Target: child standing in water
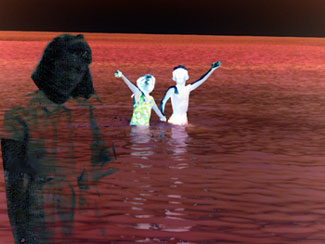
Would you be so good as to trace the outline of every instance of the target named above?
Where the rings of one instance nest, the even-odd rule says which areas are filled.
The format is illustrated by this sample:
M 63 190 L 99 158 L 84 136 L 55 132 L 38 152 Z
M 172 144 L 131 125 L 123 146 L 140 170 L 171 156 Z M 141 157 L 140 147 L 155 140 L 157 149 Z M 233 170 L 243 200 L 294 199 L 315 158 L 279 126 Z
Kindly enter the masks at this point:
M 123 80 L 133 93 L 132 98 L 133 96 L 133 114 L 129 125 L 140 125 L 149 126 L 150 122 L 151 112 L 152 107 L 156 113 L 159 117 L 161 121 L 166 121 L 166 117 L 161 113 L 156 104 L 153 97 L 149 95 L 154 88 L 155 82 L 155 77 L 149 74 L 141 76 L 137 81 L 137 86 L 133 85 L 122 72 L 118 70 L 115 74 L 115 77 L 124 79 Z
M 222 64 L 219 60 L 217 63 L 212 63 L 211 69 L 198 80 L 186 86 L 186 82 L 189 78 L 188 72 L 185 66 L 180 65 L 174 68 L 173 73 L 173 77 L 172 79 L 176 82 L 176 86 L 173 86 L 168 89 L 164 97 L 161 102 L 160 107 L 161 112 L 164 116 L 165 105 L 169 98 L 171 98 L 173 112 L 171 116 L 168 121 L 169 123 L 177 125 L 187 125 L 188 123 L 187 114 L 189 99 L 190 92 L 194 90 L 206 81 L 213 72 Z

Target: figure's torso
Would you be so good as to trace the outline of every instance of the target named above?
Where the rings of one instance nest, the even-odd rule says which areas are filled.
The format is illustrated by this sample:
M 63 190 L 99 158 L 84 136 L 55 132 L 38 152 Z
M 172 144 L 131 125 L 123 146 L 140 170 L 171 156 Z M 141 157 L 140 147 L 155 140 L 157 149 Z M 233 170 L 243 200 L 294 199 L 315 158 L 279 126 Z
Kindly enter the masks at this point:
M 92 138 L 92 132 L 89 123 L 89 103 L 82 106 L 75 104 L 75 101 L 70 101 L 70 108 L 50 102 L 40 90 L 27 96 L 28 100 L 26 104 L 13 108 L 7 112 L 8 118 L 4 123 L 5 127 L 4 133 L 6 138 L 25 142 L 27 147 L 28 166 L 38 175 L 43 176 L 70 178 L 80 174 L 80 170 L 75 165 L 78 148 L 75 144 L 80 142 L 82 138 L 87 138 L 88 141 L 82 140 L 83 144 L 89 145 Z M 90 162 L 90 156 L 86 159 L 83 152 L 83 159 Z M 84 128 L 77 128 L 81 123 Z M 82 129 L 82 136 L 80 132 Z
M 171 101 L 173 110 L 173 114 L 182 115 L 187 113 L 189 102 L 190 88 L 189 85 L 182 87 L 177 87 L 178 94 L 177 95 L 175 90 L 171 97 Z
M 151 110 L 153 106 L 153 97 L 151 96 L 147 96 L 147 97 L 142 94 L 139 98 L 135 100 L 133 107 L 133 114 L 130 123 L 130 125 L 145 125 L 149 126 L 150 122 L 151 112 Z
M 188 84 L 187 86 L 181 87 L 177 87 L 171 97 L 172 106 L 173 110 L 172 116 L 169 118 L 168 122 L 172 124 L 179 125 L 186 125 L 188 124 L 187 115 L 188 107 L 189 103 L 190 87 Z

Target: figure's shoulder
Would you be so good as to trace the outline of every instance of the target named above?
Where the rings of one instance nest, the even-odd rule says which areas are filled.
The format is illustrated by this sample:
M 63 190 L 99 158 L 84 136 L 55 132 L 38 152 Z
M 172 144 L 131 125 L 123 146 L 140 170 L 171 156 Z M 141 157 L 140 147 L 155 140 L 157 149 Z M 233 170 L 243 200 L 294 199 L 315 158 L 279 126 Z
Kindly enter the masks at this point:
M 149 100 L 151 103 L 155 101 L 153 97 L 154 96 L 150 96 L 149 94 Z
M 88 107 L 92 107 L 94 108 L 103 106 L 103 104 L 101 100 L 98 96 L 97 94 L 92 94 L 88 99 L 79 97 L 75 98 L 72 99 L 77 107 L 84 107 L 84 106 Z
M 24 106 L 20 105 L 14 105 L 5 111 L 4 116 L 4 120 L 10 120 L 23 118 L 26 110 Z
M 32 100 L 39 96 L 35 91 L 35 93 L 31 93 L 16 99 L 15 104 L 11 104 L 11 106 L 5 111 L 1 133 L 1 137 L 4 138 L 20 141 L 24 140 L 26 131 L 29 128 L 28 124 L 34 121 L 35 117 L 37 114 L 37 110 L 36 112 L 32 103 Z
M 34 101 L 32 100 L 36 100 L 38 95 L 37 92 L 34 92 L 27 94 L 16 99 L 8 104 L 9 109 L 6 109 L 6 115 L 15 116 L 21 115 L 21 117 L 30 106 L 30 104 Z
M 38 90 L 31 93 L 25 95 L 24 98 L 25 101 L 24 104 L 27 104 L 28 107 L 37 105 L 42 103 L 42 100 L 48 100 L 48 99 L 45 94 L 40 90 Z
M 168 92 L 176 94 L 178 94 L 178 90 L 176 86 L 170 86 L 167 90 L 166 94 Z
M 92 95 L 91 96 L 91 97 L 87 99 L 87 102 L 92 105 L 95 106 L 99 106 L 103 105 L 102 101 L 101 100 L 96 93 Z
M 24 97 L 29 99 L 43 96 L 44 94 L 41 90 L 37 90 L 35 91 L 34 91 L 25 95 L 24 96 Z

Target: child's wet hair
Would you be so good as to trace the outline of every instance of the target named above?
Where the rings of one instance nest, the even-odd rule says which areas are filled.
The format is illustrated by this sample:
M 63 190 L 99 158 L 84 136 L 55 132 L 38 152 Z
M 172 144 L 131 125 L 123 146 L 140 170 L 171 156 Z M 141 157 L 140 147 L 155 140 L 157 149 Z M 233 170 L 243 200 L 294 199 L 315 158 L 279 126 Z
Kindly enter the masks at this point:
M 147 75 L 144 75 L 144 78 L 148 80 L 152 78 L 153 76 L 149 74 L 145 74 Z
M 144 75 L 145 83 L 147 86 L 149 83 L 150 79 L 153 79 L 153 76 L 149 74 L 145 74 L 147 75 Z
M 181 68 L 187 70 L 187 68 L 186 67 L 182 65 L 179 65 L 175 67 L 174 67 L 173 71 L 174 70 Z

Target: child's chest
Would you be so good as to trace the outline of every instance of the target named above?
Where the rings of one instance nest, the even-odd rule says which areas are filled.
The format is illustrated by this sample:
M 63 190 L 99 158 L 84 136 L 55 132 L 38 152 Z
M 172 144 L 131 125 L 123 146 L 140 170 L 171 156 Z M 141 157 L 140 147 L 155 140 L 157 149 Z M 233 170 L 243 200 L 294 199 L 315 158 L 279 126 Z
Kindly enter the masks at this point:
M 174 99 L 179 100 L 189 99 L 189 97 L 190 91 L 188 87 L 181 87 L 183 88 L 179 88 L 175 89 L 174 93 L 173 95 Z
M 137 99 L 136 100 L 134 106 L 137 107 L 146 107 L 151 108 L 153 105 L 153 100 L 151 96 L 146 96 L 148 97 L 142 96 L 141 96 Z

